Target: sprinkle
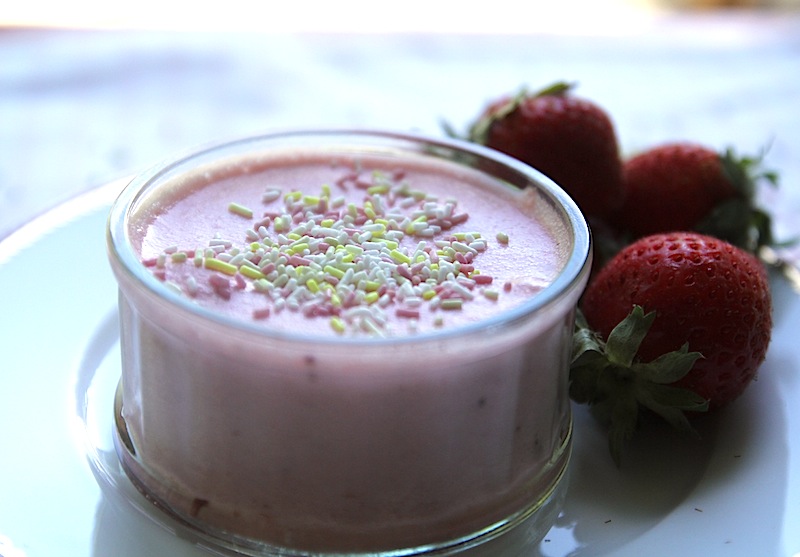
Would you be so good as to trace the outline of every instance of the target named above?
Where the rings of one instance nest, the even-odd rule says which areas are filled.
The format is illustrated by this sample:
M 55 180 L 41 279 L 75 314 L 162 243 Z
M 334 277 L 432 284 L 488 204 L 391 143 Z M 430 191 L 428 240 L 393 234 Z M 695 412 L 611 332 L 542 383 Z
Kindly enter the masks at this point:
M 509 237 L 507 233 L 501 231 L 497 233 L 496 238 L 499 243 L 507 245 L 509 242 Z
M 275 201 L 281 197 L 282 191 L 278 188 L 267 188 L 262 195 L 262 202 L 266 204 L 271 203 Z
M 390 251 L 390 255 L 392 259 L 400 263 L 410 264 L 412 261 L 409 256 L 396 249 Z
M 257 320 L 261 320 L 266 319 L 270 316 L 272 310 L 268 307 L 264 307 L 266 308 L 261 308 L 253 310 L 252 315 L 253 319 Z
M 253 218 L 253 211 L 245 206 L 235 202 L 231 202 L 228 206 L 228 210 L 233 213 L 246 218 Z
M 214 258 L 206 258 L 204 261 L 205 268 L 212 270 L 221 272 L 231 276 L 235 275 L 238 270 L 236 266 Z
M 239 268 L 239 272 L 243 275 L 253 280 L 262 279 L 267 276 L 259 270 L 253 268 L 248 265 L 243 265 Z
M 419 319 L 420 315 L 419 310 L 408 308 L 396 308 L 395 314 L 399 317 L 404 318 L 415 319 Z
M 490 289 L 486 289 L 483 291 L 483 295 L 488 299 L 495 301 L 499 298 L 499 294 L 497 290 Z
M 345 332 L 347 327 L 345 322 L 339 317 L 333 316 L 330 320 L 330 325 L 334 331 L 341 334 Z
M 448 298 L 450 299 L 445 299 L 441 301 L 440 307 L 444 310 L 460 310 L 462 307 L 462 300 L 458 298 Z

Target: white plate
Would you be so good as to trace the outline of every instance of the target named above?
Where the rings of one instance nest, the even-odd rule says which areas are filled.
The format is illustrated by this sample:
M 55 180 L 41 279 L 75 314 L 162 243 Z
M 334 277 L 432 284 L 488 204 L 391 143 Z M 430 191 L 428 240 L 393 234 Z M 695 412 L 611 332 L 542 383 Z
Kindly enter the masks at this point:
M 201 556 L 210 552 L 186 538 L 137 494 L 119 471 L 111 443 L 112 394 L 119 376 L 116 318 L 116 285 L 106 264 L 104 230 L 106 211 L 122 184 L 117 182 L 75 199 L 39 217 L 0 243 L 0 542 L 0 557 L 120 557 L 150 555 Z M 800 329 L 800 299 L 778 278 L 773 282 L 776 326 L 768 356 L 757 380 L 733 406 L 696 424 L 704 437 L 700 443 L 680 438 L 650 424 L 627 453 L 621 471 L 611 465 L 602 432 L 581 407 L 576 408 L 576 442 L 570 490 L 559 522 L 529 557 L 594 556 L 627 557 L 679 555 L 683 556 L 800 557 L 800 357 L 794 347 L 794 332 Z

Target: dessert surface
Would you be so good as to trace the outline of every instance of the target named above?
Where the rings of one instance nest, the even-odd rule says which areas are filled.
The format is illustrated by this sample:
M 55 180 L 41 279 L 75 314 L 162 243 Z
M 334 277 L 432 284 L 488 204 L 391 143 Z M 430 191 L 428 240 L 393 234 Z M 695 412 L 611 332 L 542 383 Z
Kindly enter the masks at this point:
M 286 331 L 331 335 L 396 336 L 472 323 L 519 305 L 550 284 L 563 265 L 571 241 L 551 206 L 533 189 L 522 191 L 503 186 L 478 173 L 450 166 L 377 160 L 335 160 L 324 154 L 231 164 L 210 170 L 203 168 L 163 194 L 150 194 L 131 222 L 132 241 L 143 262 L 159 280 L 203 306 L 225 314 Z

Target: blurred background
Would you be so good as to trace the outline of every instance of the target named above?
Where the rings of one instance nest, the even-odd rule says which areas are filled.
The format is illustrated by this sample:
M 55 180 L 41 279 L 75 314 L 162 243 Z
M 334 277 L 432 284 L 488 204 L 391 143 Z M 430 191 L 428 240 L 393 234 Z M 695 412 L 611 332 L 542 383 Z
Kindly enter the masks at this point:
M 615 120 L 623 149 L 628 152 L 666 139 L 693 139 L 721 148 L 732 145 L 751 153 L 769 146 L 769 160 L 797 190 L 800 137 L 800 0 L 567 0 L 559 2 L 504 0 L 468 5 L 450 0 L 406 0 L 397 4 L 362 0 L 276 2 L 233 0 L 210 4 L 163 0 L 130 2 L 29 0 L 0 6 L 0 239 L 38 213 L 88 189 L 137 171 L 177 151 L 210 141 L 282 127 L 347 126 L 380 127 L 440 134 L 442 120 L 463 129 L 490 99 L 524 85 L 537 88 L 562 79 L 579 83 L 576 92 L 603 105 Z

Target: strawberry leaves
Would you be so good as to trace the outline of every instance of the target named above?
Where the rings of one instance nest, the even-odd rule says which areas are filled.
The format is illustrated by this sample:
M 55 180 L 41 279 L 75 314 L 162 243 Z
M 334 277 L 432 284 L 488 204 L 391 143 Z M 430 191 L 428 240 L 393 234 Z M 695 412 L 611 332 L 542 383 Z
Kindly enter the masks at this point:
M 707 217 L 697 225 L 696 231 L 716 237 L 757 255 L 762 247 L 776 245 L 772 230 L 772 219 L 768 212 L 758 207 L 755 200 L 759 185 L 765 183 L 777 188 L 778 182 L 777 172 L 762 169 L 763 154 L 755 157 L 738 157 L 732 148 L 727 148 L 719 157 L 722 173 L 733 186 L 737 193 L 736 197 L 727 200 L 717 205 Z
M 640 346 L 656 317 L 654 312 L 647 313 L 639 306 L 635 306 L 628 316 L 617 325 L 605 341 L 589 327 L 580 311 L 576 320 L 570 374 L 570 397 L 577 402 L 589 405 L 597 417 L 608 426 L 609 448 L 614 462 L 620 467 L 623 447 L 635 434 L 641 409 L 652 411 L 683 433 L 696 434 L 684 412 L 705 412 L 709 402 L 692 391 L 670 385 L 686 375 L 702 355 L 697 352 L 690 352 L 685 344 L 680 349 L 663 355 L 649 362 L 643 362 L 636 358 Z

